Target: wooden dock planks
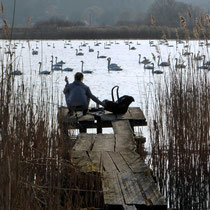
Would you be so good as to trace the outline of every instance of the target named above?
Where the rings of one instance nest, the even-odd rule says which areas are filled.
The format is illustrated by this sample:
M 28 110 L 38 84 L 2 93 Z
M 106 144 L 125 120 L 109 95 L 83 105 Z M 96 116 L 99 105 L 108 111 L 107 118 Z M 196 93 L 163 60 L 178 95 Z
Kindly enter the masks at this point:
M 148 209 L 152 206 L 152 209 L 166 209 L 166 204 L 163 198 L 159 192 L 147 166 L 141 157 L 136 151 L 137 148 L 131 124 L 136 120 L 141 123 L 146 122 L 142 111 L 138 108 L 132 108 L 124 115 L 118 116 L 108 113 L 102 116 L 102 121 L 107 122 L 106 126 L 110 123 L 114 130 L 114 134 L 91 134 L 83 133 L 78 135 L 78 139 L 71 152 L 72 163 L 76 165 L 84 172 L 100 172 L 102 179 L 102 187 L 104 198 L 104 204 L 110 209 L 122 209 L 127 210 Z M 80 119 L 81 123 L 84 119 L 86 123 L 94 123 L 88 115 Z M 139 117 L 142 120 L 138 121 Z
M 136 179 L 133 173 L 129 172 L 124 172 L 126 173 L 118 173 L 118 178 L 122 192 L 125 202 L 128 205 L 146 205 L 145 199 L 144 198 L 142 194 Z
M 104 194 L 104 201 L 105 205 L 123 205 L 125 204 L 124 201 L 120 185 L 118 180 L 117 173 L 115 172 L 111 172 L 107 173 L 103 173 L 102 182 L 102 186 Z
M 114 151 L 115 149 L 116 140 L 114 135 L 112 134 L 96 134 L 98 135 L 94 135 L 94 142 L 93 146 L 92 151 Z

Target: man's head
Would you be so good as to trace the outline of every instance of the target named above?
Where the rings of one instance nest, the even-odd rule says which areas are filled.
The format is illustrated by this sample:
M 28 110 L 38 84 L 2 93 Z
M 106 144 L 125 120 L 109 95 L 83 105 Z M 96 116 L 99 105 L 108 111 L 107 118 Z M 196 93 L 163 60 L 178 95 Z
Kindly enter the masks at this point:
M 83 75 L 81 72 L 77 72 L 74 76 L 75 80 L 80 81 L 82 81 L 84 76 Z

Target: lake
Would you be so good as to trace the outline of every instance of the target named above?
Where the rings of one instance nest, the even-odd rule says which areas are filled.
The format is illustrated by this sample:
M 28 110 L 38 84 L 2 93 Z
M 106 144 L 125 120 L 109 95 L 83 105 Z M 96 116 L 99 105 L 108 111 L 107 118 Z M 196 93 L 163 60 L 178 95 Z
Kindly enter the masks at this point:
M 175 63 L 175 58 L 178 58 L 179 62 L 183 62 L 187 65 L 187 60 L 195 55 L 205 55 L 207 61 L 209 58 L 208 48 L 205 44 L 198 41 L 191 41 L 188 43 L 184 42 L 179 44 L 175 41 L 161 42 L 157 40 L 85 40 L 38 40 L 28 41 L 18 40 L 11 42 L 10 49 L 14 52 L 12 60 L 12 64 L 15 69 L 22 71 L 23 75 L 19 76 L 15 76 L 16 84 L 23 80 L 25 83 L 26 87 L 33 87 L 35 95 L 40 95 L 40 91 L 49 96 L 53 95 L 53 100 L 48 103 L 53 105 L 66 106 L 63 93 L 63 89 L 65 85 L 64 79 L 67 75 L 70 82 L 73 81 L 75 72 L 81 71 L 82 61 L 84 61 L 84 70 L 92 70 L 93 74 L 86 74 L 84 78 L 84 83 L 90 87 L 93 94 L 97 96 L 101 100 L 107 99 L 111 100 L 111 90 L 113 86 L 119 85 L 119 95 L 130 95 L 134 97 L 135 101 L 130 105 L 140 107 L 146 114 L 146 107 L 152 103 L 153 92 L 158 82 L 162 82 L 164 78 L 170 71 L 170 67 L 157 67 L 158 55 L 161 59 L 161 62 L 170 60 L 172 69 L 174 69 Z M 46 70 L 50 71 L 52 57 L 54 64 L 62 60 L 66 63 L 62 66 L 64 68 L 68 67 L 73 68 L 73 72 L 54 71 L 49 75 L 40 75 L 39 70 L 40 66 L 39 62 L 42 62 L 41 71 Z M 141 54 L 141 62 L 144 56 L 154 63 L 155 69 L 163 70 L 163 74 L 153 74 L 152 70 L 144 69 L 144 65 L 139 63 L 139 54 Z M 5 66 L 10 55 L 4 53 L 9 49 L 9 42 L 4 40 L 0 40 L 0 46 L 1 60 Z M 108 62 L 106 58 L 96 58 L 99 50 L 99 56 L 106 56 L 111 58 L 111 63 L 117 63 L 122 69 L 122 71 L 108 71 Z M 32 50 L 37 50 L 39 55 L 32 55 Z M 190 56 L 183 56 L 187 52 L 191 52 Z M 76 51 L 84 54 L 82 55 L 76 55 Z M 202 65 L 203 61 L 199 61 L 198 65 Z M 90 106 L 95 106 L 94 102 L 91 102 Z M 93 48 L 93 53 L 88 50 Z

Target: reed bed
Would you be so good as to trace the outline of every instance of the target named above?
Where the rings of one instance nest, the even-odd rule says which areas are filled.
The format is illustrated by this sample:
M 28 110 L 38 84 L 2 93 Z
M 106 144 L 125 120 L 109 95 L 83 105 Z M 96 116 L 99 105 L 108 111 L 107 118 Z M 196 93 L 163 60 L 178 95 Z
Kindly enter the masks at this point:
M 194 60 L 188 59 L 188 69 L 184 70 L 172 69 L 165 79 L 163 83 L 157 84 L 154 99 L 153 115 L 149 123 L 151 146 L 152 150 L 151 159 L 151 164 L 153 172 L 156 177 L 160 192 L 164 195 L 170 208 L 181 209 L 199 209 L 206 210 L 210 208 L 209 198 L 210 188 L 210 114 L 210 93 L 209 72 L 204 70 L 198 70 Z
M 48 102 L 49 98 L 41 90 L 39 95 L 35 97 L 33 88 L 26 89 L 22 79 L 18 84 L 16 78 L 10 74 L 13 70 L 11 56 L 9 56 L 5 63 L 2 62 L 0 77 L 0 171 L 0 209 L 10 210 L 19 209 L 80 209 L 86 207 L 94 207 L 98 208 L 103 206 L 103 196 L 101 190 L 101 181 L 99 173 L 83 173 L 77 166 L 72 164 L 70 151 L 65 148 L 68 148 L 68 143 L 61 132 L 56 123 L 55 111 Z

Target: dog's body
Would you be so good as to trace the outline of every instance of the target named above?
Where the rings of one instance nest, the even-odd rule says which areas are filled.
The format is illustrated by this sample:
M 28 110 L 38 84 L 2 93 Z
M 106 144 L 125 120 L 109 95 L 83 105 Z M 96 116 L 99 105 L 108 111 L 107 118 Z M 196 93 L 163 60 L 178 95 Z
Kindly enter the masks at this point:
M 115 102 L 107 100 L 102 101 L 105 103 L 105 110 L 112 112 L 115 114 L 125 114 L 127 111 L 129 106 L 134 100 L 135 99 L 131 96 L 125 95 L 121 97 Z

